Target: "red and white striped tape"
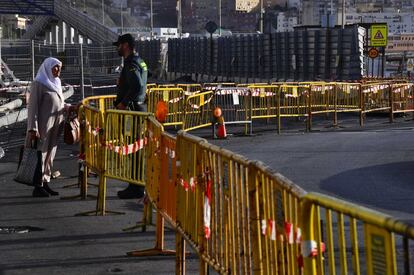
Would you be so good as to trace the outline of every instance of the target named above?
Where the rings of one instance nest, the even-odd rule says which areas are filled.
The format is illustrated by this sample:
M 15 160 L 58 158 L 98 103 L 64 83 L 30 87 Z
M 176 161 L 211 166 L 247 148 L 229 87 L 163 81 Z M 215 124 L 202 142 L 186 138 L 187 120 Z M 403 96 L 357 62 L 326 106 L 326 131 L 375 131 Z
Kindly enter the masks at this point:
M 301 245 L 301 252 L 304 257 L 314 257 L 318 255 L 318 249 L 317 242 L 313 240 L 309 240 L 307 241 L 303 241 Z M 320 244 L 321 253 L 324 253 L 325 251 L 325 245 L 322 241 Z
M 113 145 L 111 142 L 106 143 L 106 147 L 110 150 L 120 154 L 123 155 L 127 155 L 135 153 L 140 150 L 144 148 L 144 147 L 147 143 L 147 139 L 145 137 L 144 139 L 140 139 L 136 141 L 132 144 L 130 144 L 122 146 Z
M 212 182 L 209 174 L 209 170 L 206 170 L 205 174 L 206 176 L 206 185 L 204 201 L 204 229 L 205 239 L 209 239 L 211 235 L 211 227 L 210 229 L 211 223 L 211 192 Z

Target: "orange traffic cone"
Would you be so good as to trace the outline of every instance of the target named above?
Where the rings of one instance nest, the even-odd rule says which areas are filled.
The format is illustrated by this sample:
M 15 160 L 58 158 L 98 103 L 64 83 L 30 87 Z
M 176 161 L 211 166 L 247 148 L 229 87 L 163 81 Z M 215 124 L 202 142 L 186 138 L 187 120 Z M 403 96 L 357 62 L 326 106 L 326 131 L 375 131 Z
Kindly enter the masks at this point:
M 222 138 L 223 139 L 227 137 L 227 135 L 225 125 L 224 118 L 222 117 L 221 116 L 218 120 L 217 136 L 218 138 Z

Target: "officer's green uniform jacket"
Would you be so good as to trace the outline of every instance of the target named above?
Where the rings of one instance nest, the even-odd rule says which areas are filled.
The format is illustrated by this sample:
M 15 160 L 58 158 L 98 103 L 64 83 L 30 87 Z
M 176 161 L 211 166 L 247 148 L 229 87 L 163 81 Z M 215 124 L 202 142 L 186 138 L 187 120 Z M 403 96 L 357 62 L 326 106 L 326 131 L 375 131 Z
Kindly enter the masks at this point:
M 118 85 L 118 93 L 114 105 L 116 106 L 121 102 L 127 107 L 134 103 L 143 104 L 145 99 L 147 79 L 148 71 L 146 63 L 135 53 L 128 56 L 124 61 L 124 66 L 121 72 Z

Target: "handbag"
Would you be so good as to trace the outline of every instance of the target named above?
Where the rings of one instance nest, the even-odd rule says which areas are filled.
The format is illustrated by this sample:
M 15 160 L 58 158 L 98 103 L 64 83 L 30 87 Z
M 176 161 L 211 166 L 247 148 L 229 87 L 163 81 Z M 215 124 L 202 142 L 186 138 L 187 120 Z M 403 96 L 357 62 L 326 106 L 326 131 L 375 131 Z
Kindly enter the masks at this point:
M 20 183 L 32 186 L 35 185 L 40 185 L 42 180 L 42 152 L 37 149 L 37 140 L 35 140 L 30 147 L 22 146 L 20 152 L 19 162 L 16 174 L 14 178 L 15 181 Z
M 67 116 L 65 120 L 64 129 L 64 142 L 69 145 L 71 145 L 79 142 L 80 140 L 80 125 L 76 112 L 70 112 Z

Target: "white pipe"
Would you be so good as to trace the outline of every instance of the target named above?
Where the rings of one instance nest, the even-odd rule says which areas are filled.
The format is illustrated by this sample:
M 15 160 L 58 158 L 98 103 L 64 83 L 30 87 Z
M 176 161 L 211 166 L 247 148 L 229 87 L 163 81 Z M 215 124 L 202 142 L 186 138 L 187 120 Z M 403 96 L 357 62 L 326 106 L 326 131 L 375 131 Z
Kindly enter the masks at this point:
M 18 107 L 22 106 L 23 102 L 21 99 L 17 99 L 1 106 L 0 107 L 0 113 L 13 110 L 13 109 L 20 108 Z
M 23 108 L 18 111 L 12 112 L 4 116 L 0 117 L 0 128 L 4 126 L 7 126 L 18 122 L 25 121 L 27 118 L 27 108 Z M 74 91 L 72 87 L 69 87 L 69 89 L 63 93 L 65 99 L 69 98 L 70 97 L 74 94 Z

